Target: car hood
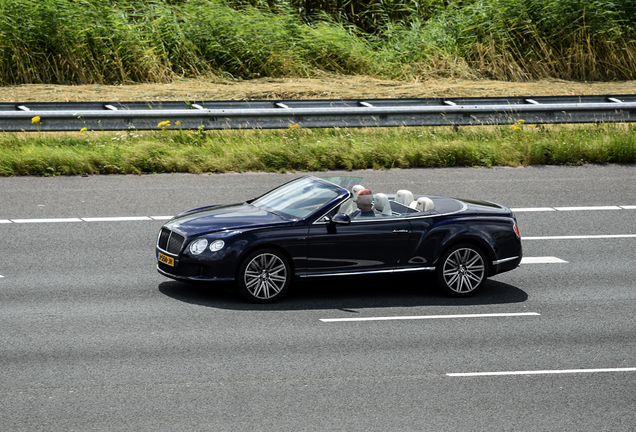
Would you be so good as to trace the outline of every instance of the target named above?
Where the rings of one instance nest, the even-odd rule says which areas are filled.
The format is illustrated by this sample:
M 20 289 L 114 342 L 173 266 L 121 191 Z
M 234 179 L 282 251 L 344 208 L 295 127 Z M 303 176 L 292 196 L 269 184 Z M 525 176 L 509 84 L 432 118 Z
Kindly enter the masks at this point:
M 230 229 L 251 228 L 268 225 L 276 224 L 289 223 L 290 221 L 280 216 L 258 208 L 246 203 L 232 204 L 196 209 L 177 216 L 164 225 L 168 228 L 183 231 L 189 231 L 199 235 L 211 232 Z

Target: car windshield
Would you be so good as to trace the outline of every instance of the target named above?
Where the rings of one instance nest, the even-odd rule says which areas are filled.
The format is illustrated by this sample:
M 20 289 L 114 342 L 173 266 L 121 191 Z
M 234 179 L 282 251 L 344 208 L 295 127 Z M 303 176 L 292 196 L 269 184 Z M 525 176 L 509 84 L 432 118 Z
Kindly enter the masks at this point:
M 337 188 L 337 186 L 309 177 L 304 177 L 281 186 L 269 192 L 250 203 L 254 206 L 291 219 L 301 219 L 306 217 L 328 204 L 341 195 L 343 191 Z

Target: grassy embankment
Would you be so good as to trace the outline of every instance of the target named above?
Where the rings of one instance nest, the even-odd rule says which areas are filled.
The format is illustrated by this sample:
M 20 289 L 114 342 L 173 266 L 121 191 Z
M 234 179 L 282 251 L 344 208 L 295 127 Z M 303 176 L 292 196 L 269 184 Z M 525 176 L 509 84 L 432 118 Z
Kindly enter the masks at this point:
M 78 84 L 82 83 L 123 84 L 139 82 L 169 82 L 176 77 L 310 77 L 320 71 L 344 74 L 364 74 L 381 78 L 425 80 L 432 77 L 496 78 L 511 81 L 549 78 L 576 80 L 633 80 L 636 69 L 636 10 L 632 0 L 433 0 L 372 2 L 358 1 L 242 0 L 227 2 L 208 0 L 166 0 L 70 1 L 0 0 L 0 85 L 35 83 Z M 633 127 L 624 125 L 532 127 L 524 124 L 518 130 L 511 127 L 466 128 L 458 132 L 443 128 L 208 132 L 204 135 L 182 131 L 106 134 L 1 134 L 0 139 L 0 175 L 43 175 L 92 173 L 195 172 L 433 166 L 518 165 L 522 164 L 636 162 Z M 318 4 L 328 13 L 317 13 Z
M 559 126 L 536 127 L 520 124 L 516 126 L 460 128 L 457 133 L 451 127 L 378 129 L 295 129 L 276 131 L 254 130 L 228 131 L 169 131 L 100 133 L 94 132 L 59 134 L 54 138 L 45 134 L 0 134 L 0 175 L 72 175 L 89 174 L 189 172 L 193 173 L 242 171 L 292 171 L 344 169 L 468 166 L 515 166 L 537 164 L 636 163 L 635 125 Z

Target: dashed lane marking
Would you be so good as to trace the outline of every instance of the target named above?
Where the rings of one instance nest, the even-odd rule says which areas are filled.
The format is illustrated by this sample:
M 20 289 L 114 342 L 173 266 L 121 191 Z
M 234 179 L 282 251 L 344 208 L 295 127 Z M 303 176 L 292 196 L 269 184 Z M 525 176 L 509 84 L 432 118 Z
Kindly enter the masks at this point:
M 527 237 L 522 237 L 522 241 L 531 240 L 561 240 L 584 239 L 605 239 L 628 238 L 636 238 L 636 234 L 617 234 L 613 235 L 585 235 L 563 236 L 549 236 Z
M 146 216 L 142 216 L 140 217 L 106 217 L 84 218 L 80 218 L 86 222 L 105 222 L 126 221 L 144 221 L 151 220 L 151 218 Z
M 551 257 L 547 256 L 549 257 L 523 257 L 521 261 L 521 264 L 541 264 L 562 263 L 567 263 L 569 262 L 556 257 Z
M 516 213 L 523 212 L 545 212 L 560 211 L 564 212 L 569 211 L 587 211 L 610 210 L 636 210 L 636 206 L 632 205 L 628 205 L 624 206 L 584 206 L 562 207 L 538 207 L 516 208 L 511 208 L 512 211 Z
M 536 208 L 511 208 L 512 211 L 516 213 L 523 212 L 551 212 L 556 211 L 554 208 L 550 207 L 538 207 Z
M 535 312 L 528 312 L 524 313 L 496 313 L 474 314 L 446 315 L 435 315 L 413 316 L 400 316 L 378 317 L 341 318 L 336 318 L 320 319 L 321 322 L 329 323 L 334 322 L 348 322 L 371 321 L 409 320 L 440 319 L 474 318 L 505 317 L 530 316 L 540 316 L 540 314 Z
M 588 369 L 551 370 L 520 371 L 483 372 L 461 373 L 447 373 L 446 376 L 459 377 L 491 376 L 520 375 L 529 375 L 552 374 L 564 374 L 587 373 L 616 372 L 636 372 L 636 367 L 630 367 L 628 368 L 610 368 Z
M 83 221 L 79 218 L 49 218 L 45 219 L 16 219 L 10 220 L 14 223 L 58 223 L 79 222 Z
M 594 206 L 592 207 L 556 207 L 554 208 L 558 211 L 586 211 L 607 210 L 621 210 L 621 207 L 615 206 Z

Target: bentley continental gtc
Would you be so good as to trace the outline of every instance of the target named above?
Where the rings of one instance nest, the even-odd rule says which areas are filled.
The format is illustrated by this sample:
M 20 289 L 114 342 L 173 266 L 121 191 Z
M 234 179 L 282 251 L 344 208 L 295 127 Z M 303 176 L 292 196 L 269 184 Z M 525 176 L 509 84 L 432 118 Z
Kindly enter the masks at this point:
M 362 179 L 349 177 L 323 179 L 304 175 L 278 187 L 261 196 L 244 202 L 202 207 L 183 212 L 165 223 L 159 233 L 156 246 L 157 270 L 164 276 L 181 281 L 198 282 L 233 281 L 240 295 L 252 302 L 269 302 L 279 300 L 294 282 L 302 278 L 320 278 L 324 280 L 379 274 L 396 275 L 408 272 L 428 273 L 445 294 L 459 297 L 471 295 L 480 289 L 489 277 L 518 267 L 522 257 L 521 239 L 514 214 L 505 206 L 489 202 L 416 194 L 406 189 L 380 192 L 360 184 Z

